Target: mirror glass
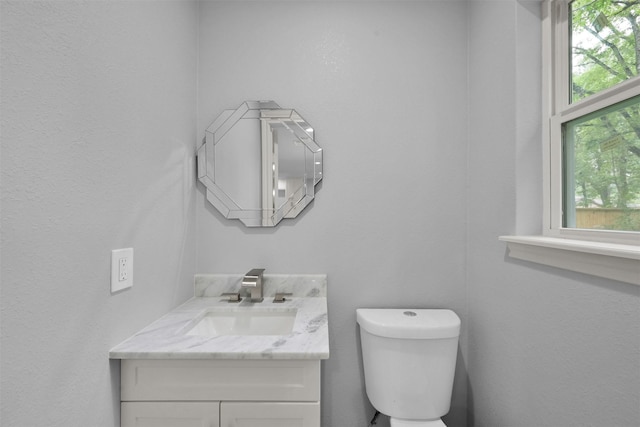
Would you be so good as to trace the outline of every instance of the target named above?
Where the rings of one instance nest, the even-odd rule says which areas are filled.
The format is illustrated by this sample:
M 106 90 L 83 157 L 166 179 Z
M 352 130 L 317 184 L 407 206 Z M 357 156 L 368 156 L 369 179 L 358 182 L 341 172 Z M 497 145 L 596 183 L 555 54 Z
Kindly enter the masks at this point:
M 224 110 L 206 130 L 205 143 L 197 150 L 198 179 L 205 185 L 209 202 L 227 218 L 240 220 L 248 227 L 271 227 L 276 225 L 284 218 L 294 218 L 313 200 L 316 186 L 322 178 L 322 150 L 314 140 L 314 129 L 295 110 L 282 108 L 272 101 L 246 101 L 235 110 Z

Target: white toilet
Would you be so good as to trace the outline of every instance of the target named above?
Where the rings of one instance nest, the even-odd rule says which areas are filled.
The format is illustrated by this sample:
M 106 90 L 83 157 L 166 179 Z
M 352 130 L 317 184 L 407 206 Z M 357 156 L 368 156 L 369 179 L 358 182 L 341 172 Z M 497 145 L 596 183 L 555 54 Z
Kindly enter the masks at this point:
M 457 354 L 458 339 L 460 331 L 460 319 L 453 311 L 441 309 L 357 309 L 357 321 L 360 326 L 366 392 L 371 403 L 378 411 L 391 417 L 390 422 L 392 427 L 446 427 L 441 419 L 450 409 L 451 397 Z

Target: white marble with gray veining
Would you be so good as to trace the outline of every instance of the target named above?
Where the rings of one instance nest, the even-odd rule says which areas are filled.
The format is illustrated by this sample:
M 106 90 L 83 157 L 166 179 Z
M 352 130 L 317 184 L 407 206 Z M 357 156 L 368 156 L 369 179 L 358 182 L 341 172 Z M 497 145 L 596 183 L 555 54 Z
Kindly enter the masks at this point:
M 326 275 L 264 275 L 264 303 L 251 303 L 247 298 L 239 303 L 228 303 L 221 293 L 239 291 L 242 275 L 196 275 L 195 280 L 195 296 L 112 349 L 109 354 L 111 359 L 327 359 L 329 355 L 328 325 L 326 292 L 327 280 Z M 209 337 L 186 334 L 207 311 L 213 308 L 221 308 L 225 310 L 248 309 L 252 307 L 276 311 L 289 308 L 298 309 L 291 334 L 286 335 L 242 336 L 233 335 Z M 291 292 L 284 303 L 272 303 L 275 292 Z

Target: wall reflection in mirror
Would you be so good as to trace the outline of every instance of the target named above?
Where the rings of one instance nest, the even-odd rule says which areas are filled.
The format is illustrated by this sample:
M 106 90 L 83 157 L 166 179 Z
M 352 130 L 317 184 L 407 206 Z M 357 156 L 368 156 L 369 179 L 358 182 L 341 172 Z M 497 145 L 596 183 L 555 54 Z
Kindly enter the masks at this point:
M 204 143 L 197 151 L 198 180 L 204 184 L 209 202 L 228 219 L 238 219 L 248 227 L 271 227 L 276 225 L 284 218 L 294 218 L 313 200 L 316 186 L 322 178 L 322 150 L 314 140 L 314 129 L 295 110 L 282 108 L 272 101 L 246 101 L 236 109 L 223 111 L 207 129 Z

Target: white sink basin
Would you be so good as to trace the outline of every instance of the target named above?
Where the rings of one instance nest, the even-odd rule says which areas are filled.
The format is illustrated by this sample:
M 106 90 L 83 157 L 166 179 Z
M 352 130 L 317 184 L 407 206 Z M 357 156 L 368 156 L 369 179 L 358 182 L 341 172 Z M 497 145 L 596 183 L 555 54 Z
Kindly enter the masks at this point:
M 292 332 L 297 310 L 293 308 L 280 309 L 276 311 L 257 308 L 251 308 L 243 309 L 239 308 L 234 310 L 212 309 L 207 312 L 191 329 L 186 332 L 186 335 L 215 336 L 232 335 L 286 335 Z

